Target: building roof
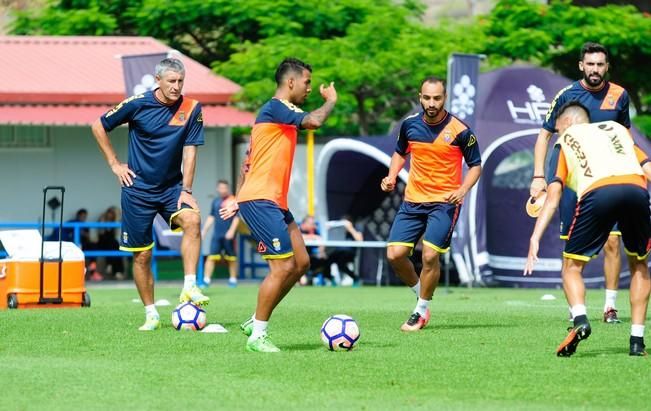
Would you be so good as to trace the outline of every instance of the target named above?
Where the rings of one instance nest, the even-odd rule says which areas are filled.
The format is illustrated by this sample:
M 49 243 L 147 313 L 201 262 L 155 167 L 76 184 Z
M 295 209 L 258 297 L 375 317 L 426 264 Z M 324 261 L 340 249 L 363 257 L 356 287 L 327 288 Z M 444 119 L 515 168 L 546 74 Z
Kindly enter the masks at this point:
M 0 86 L 0 124 L 89 124 L 109 108 L 126 98 L 121 56 L 171 51 L 169 47 L 151 37 L 39 36 L 0 36 L 0 64 L 3 68 L 3 80 Z M 250 125 L 254 120 L 253 114 L 237 110 L 229 105 L 233 95 L 241 89 L 239 85 L 224 77 L 217 75 L 208 68 L 187 56 L 179 55 L 186 68 L 185 95 L 200 101 L 204 107 L 204 121 L 207 126 Z
M 115 106 L 111 105 L 78 105 L 62 104 L 50 105 L 36 104 L 16 105 L 11 104 L 7 105 L 0 105 L 0 124 L 11 125 L 43 125 L 66 126 L 89 126 L 102 115 Z M 214 127 L 226 127 L 243 126 L 252 124 L 254 119 L 253 114 L 248 112 L 239 110 L 232 106 L 218 105 L 207 105 L 201 107 L 205 126 Z

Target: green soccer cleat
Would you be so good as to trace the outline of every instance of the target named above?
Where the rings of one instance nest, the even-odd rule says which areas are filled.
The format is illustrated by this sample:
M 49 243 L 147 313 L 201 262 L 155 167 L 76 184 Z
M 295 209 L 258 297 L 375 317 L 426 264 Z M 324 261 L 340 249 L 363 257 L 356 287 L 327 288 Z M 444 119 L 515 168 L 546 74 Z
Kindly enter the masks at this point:
M 139 331 L 152 331 L 156 330 L 160 328 L 160 319 L 159 315 L 148 315 L 144 324 L 140 327 L 139 326 Z
M 247 351 L 253 352 L 257 352 L 272 353 L 280 352 L 280 349 L 273 344 L 266 333 L 265 333 L 254 339 L 250 337 L 247 341 L 246 347 Z
M 253 318 L 250 318 L 241 324 L 240 323 L 240 328 L 244 334 L 248 337 L 252 336 L 253 328 Z
M 196 305 L 201 306 L 209 305 L 210 298 L 206 296 L 202 293 L 201 289 L 195 285 L 188 289 L 184 288 L 181 293 L 179 300 L 182 303 L 187 302 L 191 302 Z

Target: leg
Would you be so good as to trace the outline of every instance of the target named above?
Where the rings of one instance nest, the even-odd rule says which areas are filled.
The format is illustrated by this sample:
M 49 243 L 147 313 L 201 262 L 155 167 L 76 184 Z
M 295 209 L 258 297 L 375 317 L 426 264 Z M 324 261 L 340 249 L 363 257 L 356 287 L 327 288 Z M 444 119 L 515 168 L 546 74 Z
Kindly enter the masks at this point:
M 183 260 L 184 275 L 196 275 L 196 271 L 200 252 L 201 241 L 200 230 L 200 214 L 189 209 L 183 209 L 189 211 L 180 212 L 172 218 L 172 223 L 182 228 L 183 234 L 181 245 L 181 252 Z
M 151 250 L 144 250 L 146 251 L 135 252 L 133 259 L 133 274 L 135 283 L 142 301 L 145 306 L 148 306 L 154 304 L 154 286 L 153 277 L 151 269 L 151 262 L 152 254 Z
M 582 272 L 586 262 L 573 259 L 565 258 L 562 275 L 564 290 L 567 301 L 571 308 L 571 312 L 574 318 L 574 327 L 570 329 L 569 333 L 556 350 L 557 356 L 570 356 L 574 354 L 580 341 L 588 338 L 592 332 L 587 317 L 585 302 L 585 286 L 582 276 Z
M 620 239 L 620 235 L 610 235 L 604 247 L 604 268 L 606 289 L 613 290 L 617 290 L 619 283 L 619 277 L 621 269 Z
M 422 258 L 422 263 L 423 265 L 420 278 L 421 282 L 420 298 L 427 300 L 431 300 L 434 292 L 438 284 L 440 276 L 440 267 L 439 252 L 426 245 L 423 247 Z
M 581 305 L 585 306 L 585 285 L 582 276 L 582 272 L 585 262 L 573 259 L 565 258 L 563 264 L 563 270 L 562 275 L 564 292 L 568 303 L 571 308 L 577 305 Z
M 644 325 L 645 323 L 648 303 L 651 290 L 651 281 L 646 260 L 640 261 L 634 256 L 629 257 L 629 264 L 632 275 L 630 289 L 631 319 L 631 324 Z
M 209 283 L 210 283 L 215 267 L 215 260 L 209 256 L 205 258 L 204 269 L 204 282 Z
M 608 323 L 620 323 L 616 309 L 616 300 L 619 283 L 619 277 L 621 269 L 620 240 L 619 235 L 610 234 L 604 248 L 604 263 L 605 285 L 604 321 Z
M 258 303 L 256 309 L 255 319 L 261 321 L 268 321 L 273 311 L 278 304 L 288 293 L 296 283 L 308 270 L 310 260 L 299 229 L 295 222 L 289 223 L 288 230 L 294 255 L 290 257 L 282 259 L 267 259 L 271 270 L 260 286 L 258 297 Z
M 237 282 L 238 274 L 238 265 L 236 260 L 227 260 L 228 262 L 229 276 L 230 281 L 233 282 Z
M 408 257 L 413 248 L 403 245 L 389 245 L 387 248 L 387 259 L 394 271 L 398 276 L 407 286 L 412 287 L 416 286 L 419 282 L 419 278 L 416 272 L 413 264 Z

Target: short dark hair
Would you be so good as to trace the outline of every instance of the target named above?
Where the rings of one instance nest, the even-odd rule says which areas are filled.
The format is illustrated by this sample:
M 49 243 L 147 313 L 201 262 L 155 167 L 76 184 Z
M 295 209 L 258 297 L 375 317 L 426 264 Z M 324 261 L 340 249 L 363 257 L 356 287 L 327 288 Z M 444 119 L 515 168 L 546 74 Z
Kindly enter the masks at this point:
M 599 53 L 604 53 L 606 57 L 606 62 L 610 61 L 609 60 L 609 54 L 606 48 L 602 45 L 598 43 L 592 42 L 586 42 L 581 49 L 580 58 L 581 62 L 586 54 Z
M 275 80 L 277 85 L 281 85 L 287 73 L 292 72 L 302 74 L 303 70 L 307 70 L 312 73 L 312 66 L 296 58 L 288 57 L 283 60 L 278 67 L 275 74 Z
M 446 92 L 446 87 L 445 80 L 444 82 L 441 78 L 434 76 L 430 76 L 425 78 L 422 82 L 420 86 L 419 92 L 421 92 L 423 87 L 426 83 L 433 83 L 431 84 L 441 83 L 443 87 L 443 91 Z
M 566 103 L 560 107 L 557 113 L 555 120 L 556 122 L 568 109 L 577 108 L 583 110 L 588 118 L 588 121 L 590 121 L 590 113 L 587 107 L 583 105 L 583 104 L 576 100 L 571 100 Z

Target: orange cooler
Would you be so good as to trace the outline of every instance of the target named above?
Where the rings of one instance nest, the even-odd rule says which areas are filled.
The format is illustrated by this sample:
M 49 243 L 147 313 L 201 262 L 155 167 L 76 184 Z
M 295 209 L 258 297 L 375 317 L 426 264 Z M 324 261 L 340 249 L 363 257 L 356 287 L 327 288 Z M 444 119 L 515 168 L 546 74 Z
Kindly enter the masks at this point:
M 6 274 L 6 270 L 1 264 L 0 267 L 0 309 L 6 309 L 7 307 L 6 288 L 7 290 Z
M 0 231 L 0 239 L 10 257 L 0 260 L 0 273 L 5 273 L 5 277 L 0 283 L 0 309 L 4 303 L 10 308 L 47 307 L 73 307 L 90 306 L 90 300 L 85 288 L 85 260 L 83 251 L 73 243 L 67 242 L 61 242 L 61 262 L 59 262 L 59 242 L 45 241 L 44 246 L 43 276 L 41 282 L 41 270 L 40 255 L 41 241 L 40 234 L 35 230 Z

